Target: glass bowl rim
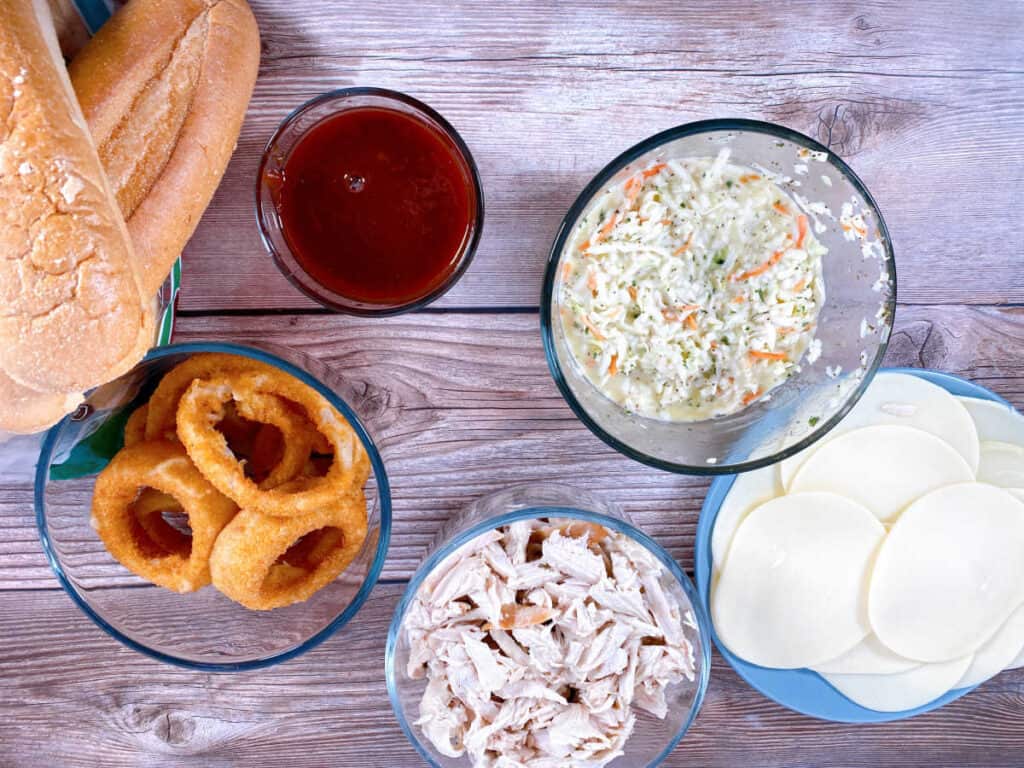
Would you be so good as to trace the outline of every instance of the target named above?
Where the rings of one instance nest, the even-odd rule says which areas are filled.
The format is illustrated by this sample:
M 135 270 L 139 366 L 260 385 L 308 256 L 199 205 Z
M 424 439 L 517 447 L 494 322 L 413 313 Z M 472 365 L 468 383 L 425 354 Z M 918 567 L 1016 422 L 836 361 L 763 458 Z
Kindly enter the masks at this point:
M 254 347 L 228 342 L 187 342 L 152 349 L 141 362 L 148 362 L 183 353 L 189 355 L 212 352 L 242 355 L 271 365 L 297 378 L 313 388 L 339 409 L 352 426 L 368 453 L 373 471 L 380 509 L 380 530 L 375 553 L 362 584 L 350 602 L 331 622 L 295 647 L 261 658 L 238 662 L 207 662 L 190 660 L 153 648 L 129 637 L 110 624 L 81 597 L 71 584 L 51 544 L 45 511 L 45 498 L 50 462 L 57 438 L 72 416 L 68 415 L 47 432 L 41 449 L 34 480 L 34 502 L 36 522 L 41 544 L 52 571 L 63 589 L 93 623 L 122 644 L 146 656 L 181 668 L 211 672 L 233 672 L 263 668 L 294 658 L 319 645 L 348 623 L 364 604 L 379 579 L 389 547 L 392 523 L 392 508 L 390 486 L 381 456 L 374 442 L 353 409 L 338 395 L 311 374 L 272 353 Z
M 897 296 L 897 278 L 892 240 L 879 206 L 861 179 L 838 155 L 812 138 L 784 126 L 764 121 L 736 118 L 717 118 L 686 123 L 660 132 L 631 146 L 606 165 L 581 191 L 562 220 L 549 253 L 542 285 L 540 313 L 541 336 L 549 371 L 565 401 L 578 419 L 596 436 L 613 449 L 633 460 L 652 467 L 674 473 L 701 476 L 716 476 L 741 473 L 765 467 L 792 456 L 816 442 L 837 425 L 859 400 L 882 363 L 894 325 Z M 845 176 L 876 217 L 885 252 L 883 263 L 893 290 L 885 303 L 887 332 L 858 385 L 835 413 L 794 444 L 760 459 L 730 464 L 688 465 L 654 457 L 634 448 L 608 432 L 595 421 L 577 399 L 566 381 L 555 347 L 550 316 L 554 297 L 554 286 L 563 249 L 577 220 L 595 196 L 615 174 L 641 156 L 669 142 L 685 137 L 720 131 L 762 134 L 783 139 L 813 151 L 826 153 L 828 163 Z
M 506 512 L 483 520 L 461 531 L 447 541 L 424 560 L 411 577 L 393 614 L 387 636 L 384 661 L 386 686 L 392 709 L 403 733 L 424 760 L 435 768 L 442 768 L 428 752 L 403 713 L 398 696 L 395 663 L 396 651 L 403 618 L 425 579 L 446 558 L 466 543 L 491 529 L 522 520 L 543 517 L 563 517 L 597 523 L 633 539 L 654 556 L 679 584 L 690 603 L 700 641 L 699 664 L 695 681 L 696 691 L 689 712 L 678 731 L 654 760 L 648 764 L 648 768 L 659 765 L 675 748 L 687 734 L 702 706 L 710 678 L 711 658 L 710 622 L 693 582 L 663 546 L 631 522 L 599 512 L 566 506 L 539 504 Z
M 330 90 L 309 99 L 293 109 L 282 119 L 264 147 L 255 179 L 254 210 L 261 241 L 282 275 L 303 294 L 321 306 L 339 313 L 362 317 L 383 317 L 392 316 L 424 308 L 446 294 L 460 281 L 475 257 L 483 232 L 485 217 L 484 195 L 481 177 L 472 152 L 457 130 L 438 112 L 424 102 L 399 91 L 380 87 L 358 86 Z M 271 150 L 283 132 L 301 115 L 324 104 L 344 101 L 361 96 L 369 96 L 401 104 L 423 114 L 439 128 L 455 146 L 469 173 L 476 210 L 472 222 L 473 233 L 463 247 L 456 267 L 440 284 L 423 296 L 398 305 L 381 304 L 379 309 L 374 305 L 364 303 L 358 306 L 342 304 L 326 296 L 316 294 L 285 269 L 282 255 L 272 242 L 269 233 L 270 229 L 280 229 L 267 223 L 263 214 L 262 181 Z

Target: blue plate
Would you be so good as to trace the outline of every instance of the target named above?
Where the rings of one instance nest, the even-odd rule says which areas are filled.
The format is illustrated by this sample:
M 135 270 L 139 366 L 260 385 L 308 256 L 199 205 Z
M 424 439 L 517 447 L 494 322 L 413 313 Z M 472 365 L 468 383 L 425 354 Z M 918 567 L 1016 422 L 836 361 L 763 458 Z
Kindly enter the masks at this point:
M 783 706 L 804 715 L 830 721 L 846 723 L 875 723 L 904 719 L 936 709 L 970 692 L 973 688 L 956 689 L 919 708 L 898 712 L 880 712 L 859 706 L 841 694 L 820 676 L 809 670 L 784 670 L 761 667 L 747 662 L 731 653 L 718 638 L 712 622 L 711 635 L 718 650 L 744 680 L 763 695 Z M 709 595 L 712 568 L 711 535 L 719 509 L 736 476 L 723 476 L 714 480 L 704 501 L 697 528 L 695 550 L 697 588 L 706 613 L 710 617 Z M 984 399 L 1010 405 L 1007 401 L 984 388 L 954 375 L 927 370 L 908 368 L 891 368 L 884 371 L 911 374 L 942 387 L 954 395 Z

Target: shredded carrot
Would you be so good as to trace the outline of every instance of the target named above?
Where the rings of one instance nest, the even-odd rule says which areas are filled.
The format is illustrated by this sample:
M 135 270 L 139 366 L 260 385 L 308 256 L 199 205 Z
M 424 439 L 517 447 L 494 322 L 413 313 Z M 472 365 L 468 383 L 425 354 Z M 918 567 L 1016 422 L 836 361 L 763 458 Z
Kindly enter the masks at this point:
M 598 242 L 608 236 L 608 235 L 617 223 L 618 215 L 617 213 L 612 215 L 599 232 Z
M 593 324 L 588 317 L 584 316 L 583 319 L 584 324 L 589 330 L 592 336 L 599 341 L 603 341 L 607 339 Z
M 741 294 L 742 295 L 737 295 L 733 300 L 734 303 L 743 303 L 747 300 L 745 296 Z
M 760 388 L 752 392 L 749 392 L 743 396 L 742 401 L 743 405 L 747 405 L 749 404 L 761 396 L 762 392 Z
M 777 251 L 767 260 L 759 266 L 735 276 L 731 276 L 729 279 L 734 282 L 739 281 L 743 281 L 763 274 L 780 261 L 783 254 L 783 251 Z
M 646 170 L 641 174 L 644 179 L 650 178 L 656 175 L 663 169 L 666 167 L 666 163 L 659 163 Z
M 773 204 L 773 209 L 783 215 L 790 215 L 790 211 L 788 207 L 783 204 L 782 202 L 777 200 Z
M 562 274 L 563 280 L 568 280 L 571 275 L 572 271 L 572 266 L 571 262 L 567 261 L 562 265 Z
M 661 220 L 661 224 L 666 225 L 664 226 L 669 226 L 673 223 L 670 219 L 666 218 Z
M 749 356 L 756 359 L 776 361 L 786 361 L 788 359 L 785 353 L 777 352 L 768 352 L 756 350 L 749 350 L 748 353 Z
M 672 309 L 663 309 L 662 312 L 663 317 L 668 321 L 675 321 L 681 319 L 681 313 L 691 313 L 701 308 L 697 305 L 683 305 Z M 683 317 L 684 322 L 688 322 L 688 317 Z
M 593 291 L 597 291 L 597 281 L 596 274 L 591 271 L 588 275 L 587 282 L 587 286 Z
M 758 174 L 744 174 L 739 177 L 740 183 L 747 183 L 751 181 L 755 181 L 760 179 L 762 177 Z
M 785 336 L 795 331 L 796 329 L 792 327 L 781 327 L 776 329 L 777 336 Z
M 626 208 L 631 210 L 642 188 L 642 182 L 638 177 L 634 176 L 629 179 L 625 184 L 626 198 Z
M 685 322 L 688 328 L 693 331 L 697 331 L 698 327 L 695 316 L 692 313 L 686 316 Z
M 693 231 L 689 236 L 682 246 L 677 249 L 673 254 L 674 256 L 678 256 L 687 251 L 692 243 L 693 235 Z
M 796 242 L 796 247 L 801 249 L 808 230 L 808 220 L 806 216 L 801 214 L 797 219 L 798 231 L 798 236 Z
M 580 244 L 579 249 L 581 251 L 585 251 L 590 248 L 591 244 L 590 240 L 588 239 L 586 240 Z
M 631 299 L 634 301 L 637 299 L 637 289 L 632 285 L 627 288 L 627 291 Z
M 610 375 L 614 376 L 617 372 L 617 354 L 613 354 L 611 357 L 609 366 L 608 371 Z
M 807 282 L 806 278 L 802 278 L 793 288 L 793 291 L 798 293 L 802 291 L 807 286 Z
M 718 348 L 718 343 L 716 340 L 712 340 L 709 345 L 710 350 L 714 350 Z

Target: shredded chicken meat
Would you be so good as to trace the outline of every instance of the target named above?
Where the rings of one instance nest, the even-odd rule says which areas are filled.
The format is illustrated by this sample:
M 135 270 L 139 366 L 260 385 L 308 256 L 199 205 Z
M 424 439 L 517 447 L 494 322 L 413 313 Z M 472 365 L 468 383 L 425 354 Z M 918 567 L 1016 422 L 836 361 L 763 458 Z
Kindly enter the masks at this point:
M 622 755 L 635 724 L 637 711 L 664 719 L 670 706 L 667 687 L 695 679 L 694 649 L 687 635 L 695 625 L 691 612 L 680 604 L 674 579 L 655 557 L 634 539 L 580 519 L 540 519 L 521 521 L 483 533 L 447 558 L 423 583 L 405 618 L 404 629 L 410 650 L 407 673 L 412 679 L 427 679 L 416 724 L 443 755 L 457 757 L 467 754 L 474 766 L 492 768 L 598 768 Z

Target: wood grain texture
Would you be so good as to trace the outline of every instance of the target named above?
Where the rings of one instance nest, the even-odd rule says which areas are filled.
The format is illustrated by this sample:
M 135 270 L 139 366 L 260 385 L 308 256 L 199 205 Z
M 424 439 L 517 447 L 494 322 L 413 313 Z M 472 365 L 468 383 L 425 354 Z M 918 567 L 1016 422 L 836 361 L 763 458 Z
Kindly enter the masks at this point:
M 512 483 L 570 479 L 621 505 L 686 567 L 692 566 L 695 526 L 708 481 L 650 470 L 613 453 L 574 418 L 547 374 L 536 311 L 543 262 L 562 216 L 586 181 L 625 147 L 664 128 L 705 117 L 753 117 L 778 122 L 814 136 L 848 160 L 877 197 L 894 236 L 902 299 L 887 363 L 943 369 L 979 381 L 1024 409 L 1024 307 L 993 305 L 1024 304 L 1023 238 L 1014 204 L 1024 190 L 1024 45 L 1024 3 L 946 0 L 909 3 L 801 0 L 767 6 L 740 0 L 681 3 L 628 0 L 506 3 L 430 0 L 372 5 L 348 0 L 308 0 L 300 11 L 278 0 L 252 0 L 264 40 L 260 77 L 233 163 L 187 252 L 177 340 L 258 340 L 301 349 L 343 371 L 346 393 L 374 430 L 393 484 L 395 526 L 384 578 L 355 622 L 310 654 L 268 670 L 233 675 L 196 673 L 161 665 L 121 646 L 92 625 L 57 586 L 39 546 L 27 485 L 0 483 L 0 768 L 31 766 L 334 766 L 405 768 L 423 765 L 398 728 L 387 701 L 382 668 L 386 628 L 406 580 L 426 553 L 442 522 L 469 500 Z M 280 119 L 301 102 L 325 90 L 353 85 L 389 86 L 425 100 L 449 118 L 471 146 L 483 176 L 488 217 L 478 258 L 459 285 L 431 311 L 377 322 L 308 313 L 312 306 L 280 276 L 259 241 L 253 214 L 253 183 L 261 149 Z M 1024 669 L 1001 675 L 964 699 L 931 714 L 898 724 L 852 727 L 815 721 L 789 712 L 755 693 L 716 655 L 706 703 L 690 735 L 668 760 L 667 766 L 901 766 L 1020 766 L 1024 760 Z M 125 577 L 119 566 L 98 558 L 89 566 L 113 583 Z
M 817 138 L 848 160 L 874 193 L 893 234 L 902 300 L 913 303 L 1024 303 L 1024 271 L 1014 267 L 1024 239 L 1011 209 L 1024 189 L 1024 166 L 1018 159 L 1024 133 L 1024 4 L 1013 2 L 793 2 L 752 9 L 749 3 L 521 2 L 503 4 L 499 13 L 487 2 L 391 3 L 369 12 L 354 0 L 309 2 L 298 15 L 271 0 L 253 0 L 264 48 L 260 77 L 238 147 L 220 190 L 186 251 L 184 310 L 300 308 L 313 306 L 281 277 L 261 244 L 253 213 L 253 189 L 260 153 L 279 121 L 303 101 L 328 89 L 367 84 L 401 90 L 430 103 L 453 123 L 473 150 L 483 178 L 487 215 L 481 247 L 468 273 L 437 306 L 536 306 L 542 266 L 562 217 L 580 190 L 614 156 L 646 136 L 682 123 L 712 117 L 749 117 L 780 123 Z
M 4 717 L 0 718 L 0 765 L 151 768 L 178 765 L 314 768 L 412 768 L 423 764 L 401 733 L 389 707 L 383 679 L 383 657 L 387 626 L 404 586 L 380 584 L 354 622 L 306 656 L 267 670 L 227 675 L 190 672 L 159 664 L 120 646 L 87 621 L 60 591 L 0 592 L 0 636 L 5 638 L 0 668 L 4 697 Z M 824 723 L 801 717 L 755 695 L 716 654 L 706 701 L 689 735 L 664 764 L 669 767 L 808 766 L 836 765 L 871 768 L 937 765 L 1007 768 L 1018 764 L 1024 736 L 1018 720 L 1024 704 L 1024 669 L 1002 674 L 967 697 L 940 710 L 902 724 L 861 727 Z
M 295 348 L 328 363 L 343 376 L 346 393 L 376 438 L 392 484 L 395 529 L 383 578 L 406 579 L 421 561 L 442 523 L 470 500 L 516 482 L 567 481 L 583 486 L 619 504 L 688 568 L 692 564 L 694 525 L 709 481 L 653 470 L 620 456 L 586 430 L 564 402 L 549 375 L 539 339 L 539 325 L 536 313 L 496 314 L 445 313 L 412 315 L 384 320 L 363 320 L 338 316 L 185 317 L 179 323 L 174 340 L 254 340 Z M 1024 349 L 1024 308 L 900 307 L 886 364 L 928 367 L 963 375 L 989 387 L 1024 409 L 1024 359 L 1006 351 Z M 27 487 L 0 488 L 0 590 L 45 587 L 54 583 L 39 547 Z M 92 571 L 116 580 L 124 575 L 120 567 L 103 557 Z

